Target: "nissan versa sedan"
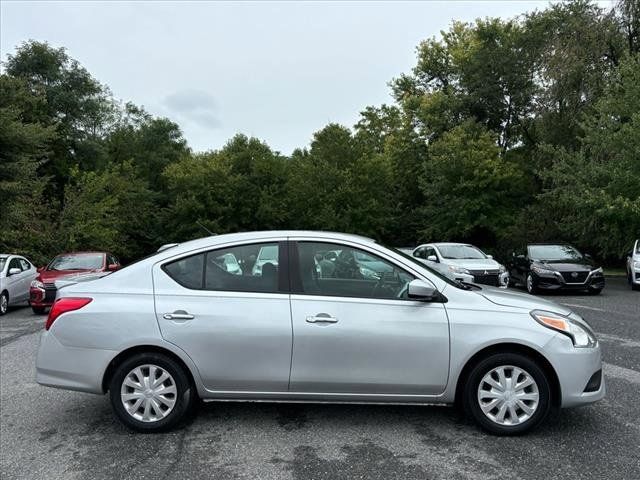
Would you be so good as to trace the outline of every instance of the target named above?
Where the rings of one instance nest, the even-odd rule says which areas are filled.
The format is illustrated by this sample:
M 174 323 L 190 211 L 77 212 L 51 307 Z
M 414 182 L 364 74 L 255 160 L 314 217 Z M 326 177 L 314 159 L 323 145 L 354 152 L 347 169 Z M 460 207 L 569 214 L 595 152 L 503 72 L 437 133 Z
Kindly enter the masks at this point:
M 108 393 L 115 415 L 130 428 L 145 432 L 166 430 L 180 424 L 199 397 L 205 401 L 223 400 L 429 404 L 459 404 L 487 432 L 504 435 L 520 434 L 540 424 L 552 409 L 589 404 L 605 396 L 600 347 L 592 330 L 580 316 L 565 307 L 521 293 L 455 282 L 413 258 L 361 236 L 322 232 L 276 231 L 221 235 L 187 242 L 162 251 L 102 278 L 62 287 L 47 319 L 35 364 L 38 384 L 99 394 Z M 367 256 L 387 266 L 385 273 L 374 279 L 361 273 L 359 264 L 334 270 L 317 268 L 317 257 L 329 251 L 352 252 L 354 257 Z M 225 270 L 216 259 L 231 253 L 243 266 L 241 274 Z M 252 266 L 266 248 L 272 251 L 258 273 Z
M 605 279 L 602 267 L 598 266 L 589 255 L 583 254 L 574 247 L 566 244 L 529 244 L 525 248 L 513 252 L 511 261 L 509 265 L 510 281 L 512 285 L 523 285 L 530 294 L 535 294 L 541 291 L 552 291 L 563 290 L 584 291 L 593 295 L 599 294 L 605 288 Z

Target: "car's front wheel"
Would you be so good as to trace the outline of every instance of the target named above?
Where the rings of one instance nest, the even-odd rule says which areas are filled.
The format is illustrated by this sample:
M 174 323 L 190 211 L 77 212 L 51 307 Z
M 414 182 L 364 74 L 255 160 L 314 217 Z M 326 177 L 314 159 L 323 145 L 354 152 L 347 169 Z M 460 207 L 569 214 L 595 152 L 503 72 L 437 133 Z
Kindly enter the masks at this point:
M 477 423 L 480 427 L 492 434 L 501 435 L 515 435 L 525 433 L 536 426 L 546 418 L 552 406 L 550 382 L 542 368 L 529 357 L 514 353 L 498 353 L 490 356 L 482 360 L 474 367 L 468 376 L 463 395 L 465 410 Z
M 196 395 L 184 368 L 170 357 L 156 352 L 137 354 L 121 363 L 116 369 L 110 383 L 110 398 L 113 409 L 118 418 L 128 427 L 141 432 L 153 432 L 169 430 L 181 422 L 192 408 Z
M 533 277 L 531 273 L 528 273 L 526 279 L 526 288 L 528 293 L 533 295 L 537 293 L 539 291 L 538 290 L 534 282 L 534 281 Z

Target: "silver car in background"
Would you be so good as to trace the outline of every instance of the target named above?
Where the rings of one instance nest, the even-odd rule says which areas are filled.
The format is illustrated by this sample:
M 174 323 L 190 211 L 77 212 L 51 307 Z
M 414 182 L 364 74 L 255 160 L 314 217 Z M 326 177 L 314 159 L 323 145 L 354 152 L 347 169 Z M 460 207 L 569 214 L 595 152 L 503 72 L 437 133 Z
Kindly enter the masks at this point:
M 626 266 L 628 282 L 633 290 L 640 290 L 640 239 L 635 241 L 632 250 L 628 251 Z
M 37 277 L 37 270 L 35 266 L 23 256 L 7 254 L 0 254 L 0 315 L 4 315 L 7 311 L 9 306 L 25 303 L 29 300 L 29 294 L 31 282 Z
M 600 347 L 590 327 L 579 315 L 560 305 L 542 299 L 495 288 L 458 284 L 413 258 L 363 237 L 336 233 L 301 231 L 272 231 L 221 235 L 182 243 L 104 277 L 62 287 L 46 321 L 36 361 L 36 380 L 42 385 L 108 395 L 117 418 L 137 431 L 162 431 L 180 424 L 198 397 L 206 401 L 227 400 L 433 404 L 460 404 L 485 431 L 503 435 L 521 434 L 541 423 L 552 409 L 585 405 L 605 396 Z M 378 279 L 363 275 L 357 262 L 342 262 L 333 269 L 318 268 L 317 258 L 332 250 L 351 257 L 363 255 L 387 266 Z M 216 259 L 231 253 L 242 266 L 242 274 L 229 273 Z M 260 275 L 251 263 L 261 261 L 267 248 L 270 261 L 263 264 Z
M 445 274 L 449 273 L 459 280 L 505 288 L 509 285 L 509 275 L 506 268 L 481 250 L 471 244 L 455 243 L 430 243 L 421 245 L 414 249 L 412 255 L 426 262 L 428 266 Z

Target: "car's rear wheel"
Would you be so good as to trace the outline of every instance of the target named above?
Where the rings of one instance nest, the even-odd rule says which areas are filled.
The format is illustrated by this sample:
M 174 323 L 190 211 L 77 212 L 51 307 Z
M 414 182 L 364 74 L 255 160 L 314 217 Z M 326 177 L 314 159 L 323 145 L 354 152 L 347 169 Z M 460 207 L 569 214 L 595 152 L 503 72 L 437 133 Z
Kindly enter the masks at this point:
M 9 300 L 7 292 L 2 292 L 0 295 L 0 316 L 6 314 L 8 310 L 8 306 Z
M 524 355 L 513 353 L 498 353 L 490 356 L 482 360 L 474 367 L 468 376 L 463 395 L 465 410 L 476 422 L 480 427 L 490 433 L 498 435 L 517 435 L 529 431 L 545 419 L 552 407 L 550 383 L 544 371 L 535 361 Z
M 115 413 L 124 424 L 133 429 L 142 432 L 153 432 L 169 430 L 181 422 L 192 408 L 196 395 L 185 369 L 170 357 L 159 353 L 151 352 L 137 354 L 126 360 L 117 367 L 110 382 L 110 400 Z

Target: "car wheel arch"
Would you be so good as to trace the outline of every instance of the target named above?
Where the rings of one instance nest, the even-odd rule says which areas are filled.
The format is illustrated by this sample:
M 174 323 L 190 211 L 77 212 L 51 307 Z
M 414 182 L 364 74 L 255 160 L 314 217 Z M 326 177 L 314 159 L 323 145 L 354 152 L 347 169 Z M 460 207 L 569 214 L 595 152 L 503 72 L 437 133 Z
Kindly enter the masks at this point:
M 478 351 L 468 359 L 458 375 L 455 392 L 455 403 L 458 407 L 462 405 L 462 398 L 465 384 L 474 366 L 484 359 L 492 355 L 502 353 L 514 353 L 523 355 L 535 361 L 543 370 L 548 377 L 551 388 L 551 401 L 553 407 L 560 407 L 562 400 L 562 395 L 561 388 L 558 376 L 553 366 L 545 356 L 535 349 L 527 345 L 516 343 L 497 343 L 485 347 Z
M 169 349 L 161 346 L 148 344 L 150 345 L 137 345 L 126 349 L 117 354 L 109 363 L 103 375 L 102 382 L 102 392 L 107 393 L 110 382 L 118 366 L 127 359 L 134 355 L 144 353 L 153 353 L 166 355 L 178 363 L 184 370 L 192 386 L 198 393 L 200 389 L 196 379 L 197 372 L 194 372 L 191 367 L 180 355 Z

